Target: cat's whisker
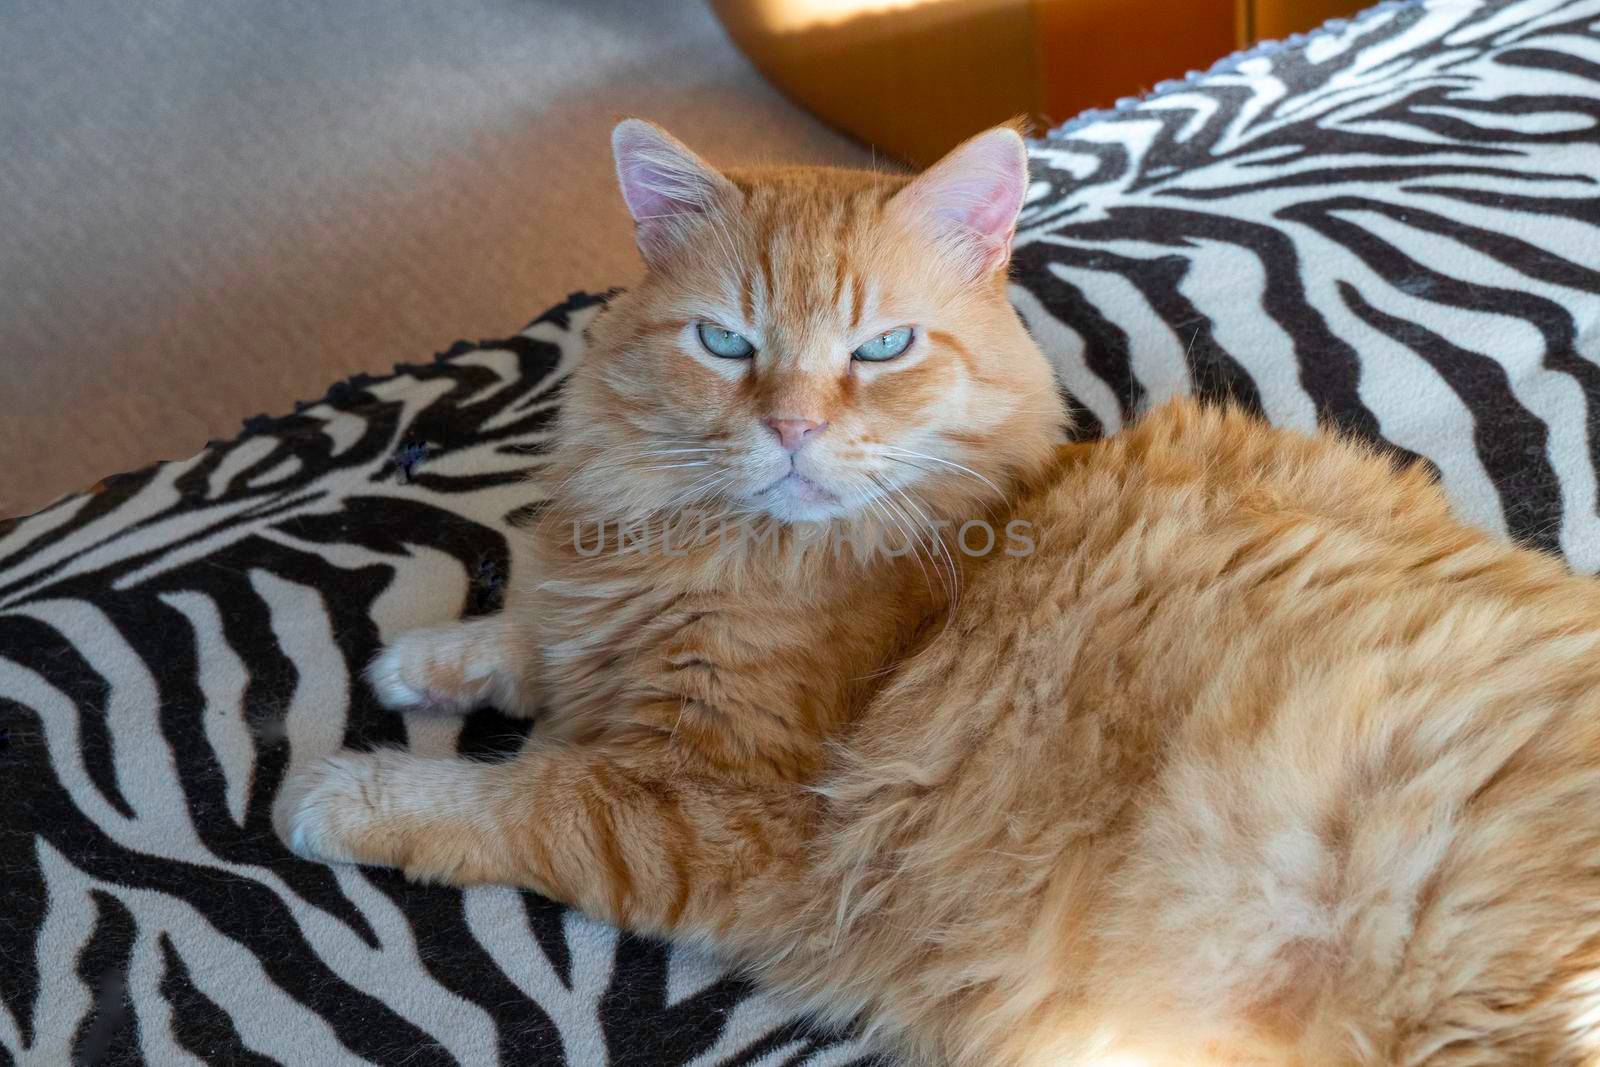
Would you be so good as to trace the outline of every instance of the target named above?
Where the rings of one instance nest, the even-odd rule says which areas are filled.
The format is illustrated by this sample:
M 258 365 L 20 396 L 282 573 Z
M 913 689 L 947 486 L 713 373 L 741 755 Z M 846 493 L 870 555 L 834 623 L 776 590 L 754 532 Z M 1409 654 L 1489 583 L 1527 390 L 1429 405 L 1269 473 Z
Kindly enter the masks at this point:
M 1006 498 L 1006 493 L 994 482 L 980 473 L 964 465 L 925 453 L 890 445 L 883 445 L 882 448 L 890 452 L 895 452 L 917 459 L 925 460 L 943 465 L 964 473 L 978 480 L 992 489 L 999 495 L 1003 502 Z
M 947 588 L 951 601 L 949 613 L 952 617 L 959 606 L 960 593 L 959 584 L 959 567 L 943 537 L 931 518 L 905 489 L 897 486 L 894 490 L 920 517 L 929 533 L 931 543 L 938 548 L 948 569 L 949 582 Z
M 898 502 L 889 494 L 881 498 L 893 513 L 902 517 L 905 524 L 904 529 L 920 559 L 925 555 L 928 564 L 939 577 L 941 588 L 948 599 L 955 600 L 958 592 L 954 584 L 955 576 L 953 569 L 947 570 L 941 563 L 950 559 L 941 539 L 936 536 L 930 523 L 922 527 L 911 514 L 906 505 Z M 910 504 L 909 498 L 897 487 L 880 481 L 880 485 L 889 493 L 898 494 Z M 936 557 L 933 546 L 937 543 L 943 558 Z M 952 569 L 954 561 L 949 561 Z M 925 514 L 922 519 L 927 522 Z
M 734 479 L 734 475 L 728 472 L 718 471 L 701 479 L 683 491 L 670 502 L 664 510 L 671 511 L 681 511 L 687 504 L 711 497 L 719 489 Z
M 646 451 L 636 454 L 642 457 L 675 454 L 700 453 L 727 451 L 726 448 L 696 447 L 692 448 L 682 448 L 660 449 Z
M 928 473 L 941 473 L 940 468 L 927 466 L 895 455 L 885 454 L 882 458 L 908 466 L 920 471 Z
M 569 475 L 548 489 L 551 499 L 559 498 L 577 479 L 589 476 L 672 469 L 676 464 L 666 464 L 639 467 L 635 465 L 638 460 L 675 455 L 702 457 L 692 461 L 687 460 L 681 466 L 708 465 L 716 456 L 732 450 L 729 446 L 675 445 L 672 447 L 626 451 L 622 450 L 609 450 L 599 453 L 591 460 L 579 466 Z
M 925 473 L 936 474 L 943 473 L 942 468 L 930 467 L 895 455 L 885 454 L 882 458 L 908 466 Z M 1003 499 L 999 501 L 991 501 L 984 504 L 985 512 L 992 517 L 996 512 L 997 508 L 1003 508 L 1006 503 Z
M 923 563 L 918 540 L 900 522 L 889 509 L 885 497 L 868 498 L 868 503 L 879 510 L 900 532 L 905 539 L 907 548 L 911 551 L 923 576 L 928 592 L 932 595 L 932 579 Z M 883 490 L 888 488 L 876 475 L 869 472 L 866 476 Z
M 721 453 L 731 450 L 726 446 L 715 447 L 703 446 L 681 447 L 646 449 L 629 452 L 609 452 L 598 458 L 610 463 L 641 458 L 647 458 L 665 455 L 704 453 Z
M 677 493 L 658 510 L 671 514 L 680 512 L 689 504 L 695 502 L 697 494 L 702 486 L 709 486 L 716 478 L 715 474 L 706 478 Z

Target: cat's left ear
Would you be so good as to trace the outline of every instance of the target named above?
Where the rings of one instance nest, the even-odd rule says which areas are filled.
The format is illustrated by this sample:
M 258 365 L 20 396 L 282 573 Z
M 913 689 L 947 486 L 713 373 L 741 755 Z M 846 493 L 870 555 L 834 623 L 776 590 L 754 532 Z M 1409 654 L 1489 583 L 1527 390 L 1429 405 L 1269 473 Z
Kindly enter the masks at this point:
M 658 125 L 639 119 L 625 119 L 614 128 L 612 142 L 618 181 L 624 200 L 635 223 L 636 241 L 647 263 L 654 267 L 673 251 L 704 216 L 741 194 L 731 181 Z
M 958 257 L 971 278 L 989 275 L 1009 264 L 1010 246 L 1028 182 L 1028 161 L 1025 145 L 1019 133 L 1010 126 L 998 126 L 966 140 L 896 194 L 892 203 L 915 223 L 928 228 Z

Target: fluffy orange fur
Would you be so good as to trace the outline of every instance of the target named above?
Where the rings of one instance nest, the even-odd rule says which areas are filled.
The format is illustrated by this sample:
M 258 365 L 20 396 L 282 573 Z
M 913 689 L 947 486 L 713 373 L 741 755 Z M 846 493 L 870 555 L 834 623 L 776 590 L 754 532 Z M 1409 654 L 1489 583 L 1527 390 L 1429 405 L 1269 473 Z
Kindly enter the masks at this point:
M 919 179 L 811 169 L 719 173 L 651 126 L 618 128 L 619 171 L 650 271 L 602 317 L 568 392 L 533 574 L 521 574 L 501 615 L 404 636 L 374 662 L 368 681 L 392 707 L 465 709 L 486 702 L 539 717 L 528 747 L 506 763 L 430 760 L 392 751 L 334 756 L 294 779 L 278 801 L 281 832 L 305 856 L 398 866 L 419 880 L 528 886 L 623 926 L 709 944 L 830 1019 L 862 1019 L 910 1061 L 977 1067 L 1174 1064 L 1375 1065 L 1591 1064 L 1600 1054 L 1600 590 L 1551 559 L 1498 542 L 1456 520 L 1432 481 L 1348 441 L 1276 430 L 1240 413 L 1177 401 L 1104 443 L 1063 444 L 1064 413 L 1045 361 L 1005 301 L 1006 246 L 1026 175 L 1021 141 L 1007 129 L 980 135 Z M 969 519 L 1029 530 L 1032 554 L 964 552 L 956 530 Z M 680 525 L 674 550 L 592 551 L 601 521 L 647 530 Z M 903 325 L 915 331 L 904 355 L 880 363 L 850 358 L 856 347 Z M 722 359 L 697 340 L 703 322 L 750 339 L 753 355 Z M 772 422 L 813 427 L 797 448 Z

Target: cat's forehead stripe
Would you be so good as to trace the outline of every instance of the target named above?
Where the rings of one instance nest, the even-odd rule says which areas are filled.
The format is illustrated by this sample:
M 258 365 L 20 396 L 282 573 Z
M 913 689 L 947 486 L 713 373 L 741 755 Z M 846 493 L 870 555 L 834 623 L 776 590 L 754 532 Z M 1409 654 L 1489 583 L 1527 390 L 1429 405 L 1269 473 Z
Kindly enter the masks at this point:
M 860 242 L 874 218 L 881 213 L 881 201 L 895 190 L 876 187 L 843 196 L 821 190 L 799 190 L 778 186 L 753 186 L 746 201 L 746 227 L 759 272 L 759 289 L 752 271 L 738 276 L 738 304 L 751 326 L 761 317 L 777 315 L 787 320 L 806 319 L 825 307 L 853 330 L 867 317 L 871 292 L 865 273 Z
M 829 303 L 835 305 L 839 302 L 850 264 L 847 247 L 851 224 L 855 215 L 855 198 L 847 197 L 842 199 L 839 205 L 834 251 L 835 266 L 833 287 Z
M 703 313 L 749 332 L 758 345 L 802 348 L 833 333 L 871 328 L 884 293 L 878 290 L 879 255 L 887 204 L 904 184 L 882 174 L 869 183 L 849 189 L 818 182 L 810 175 L 782 174 L 740 180 L 741 204 L 713 221 L 725 238 L 703 245 L 708 256 L 714 251 L 721 282 L 720 308 L 710 307 Z M 838 338 L 830 338 L 824 346 L 836 344 Z
M 740 304 L 744 323 L 747 327 L 755 325 L 754 288 L 754 280 L 752 271 L 747 267 L 741 270 L 740 289 Z
M 850 329 L 854 330 L 858 328 L 861 320 L 866 298 L 866 286 L 862 274 L 858 272 L 852 276 L 850 325 Z
M 758 239 L 758 262 L 763 281 L 763 306 L 770 310 L 775 302 L 775 289 L 770 250 L 767 241 L 763 239 Z

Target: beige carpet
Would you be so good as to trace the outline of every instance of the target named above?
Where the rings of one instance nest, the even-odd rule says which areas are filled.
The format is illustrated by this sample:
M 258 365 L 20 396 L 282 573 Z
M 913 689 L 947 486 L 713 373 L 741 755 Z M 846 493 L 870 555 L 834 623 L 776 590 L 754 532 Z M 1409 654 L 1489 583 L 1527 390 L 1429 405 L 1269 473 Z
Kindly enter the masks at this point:
M 193 453 L 209 438 L 232 436 L 243 417 L 319 396 L 331 379 L 426 357 L 458 338 L 503 335 L 570 290 L 628 282 L 638 270 L 624 213 L 612 189 L 606 137 L 614 119 L 632 113 L 660 120 L 715 160 L 783 159 L 865 163 L 869 154 L 788 105 L 748 66 L 698 0 L 441 0 L 403 4 L 385 0 L 144 0 L 133 4 L 56 0 L 0 5 L 0 262 L 0 516 L 28 512 L 105 474 Z

